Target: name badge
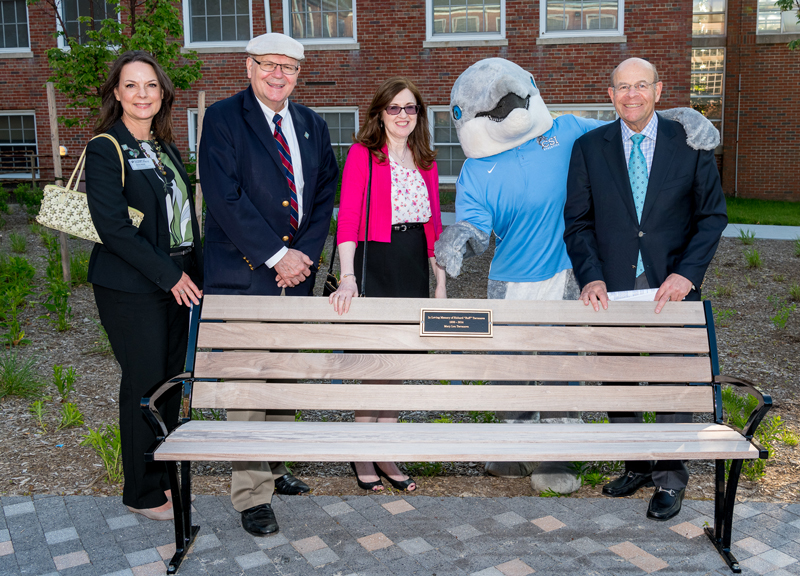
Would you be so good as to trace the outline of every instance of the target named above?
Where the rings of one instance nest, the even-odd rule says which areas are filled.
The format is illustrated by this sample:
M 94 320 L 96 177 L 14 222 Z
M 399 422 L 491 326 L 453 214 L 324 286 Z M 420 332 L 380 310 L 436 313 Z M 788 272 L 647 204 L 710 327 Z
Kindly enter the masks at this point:
M 131 169 L 136 171 L 156 168 L 153 162 L 150 158 L 139 158 L 137 159 L 129 159 L 128 161 Z

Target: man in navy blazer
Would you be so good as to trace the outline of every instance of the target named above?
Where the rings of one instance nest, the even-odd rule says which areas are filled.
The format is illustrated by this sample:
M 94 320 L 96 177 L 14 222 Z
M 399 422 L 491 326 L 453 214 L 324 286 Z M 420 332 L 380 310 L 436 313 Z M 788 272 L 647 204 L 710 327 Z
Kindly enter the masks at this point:
M 632 58 L 621 63 L 612 74 L 609 95 L 621 120 L 589 132 L 577 140 L 573 147 L 568 177 L 564 237 L 585 305 L 608 307 L 607 292 L 657 288 L 655 313 L 659 313 L 667 301 L 700 300 L 700 288 L 707 268 L 714 255 L 727 221 L 725 201 L 713 151 L 693 149 L 687 145 L 684 127 L 653 112 L 662 90 L 655 67 L 644 59 Z M 609 496 L 628 496 L 644 486 L 656 486 L 647 514 L 650 519 L 665 520 L 674 517 L 680 510 L 689 475 L 681 461 L 626 462 L 626 473 L 605 486 L 602 492 Z M 657 422 L 692 422 L 691 413 L 657 414 Z M 642 414 L 609 413 L 610 422 L 641 422 Z
M 207 210 L 205 224 L 204 265 L 206 294 L 227 294 L 280 295 L 311 296 L 319 260 L 329 229 L 338 177 L 338 168 L 325 121 L 312 110 L 287 100 L 296 85 L 304 50 L 302 44 L 284 34 L 265 34 L 251 40 L 248 45 L 246 65 L 250 85 L 246 90 L 213 105 L 206 111 L 198 160 Z M 307 492 L 309 487 L 291 475 L 282 462 L 234 462 L 231 493 L 234 508 L 241 513 L 244 530 L 259 536 L 277 532 L 278 525 L 271 507 L 272 493 L 293 494 Z M 229 410 L 228 420 L 294 420 L 294 411 Z

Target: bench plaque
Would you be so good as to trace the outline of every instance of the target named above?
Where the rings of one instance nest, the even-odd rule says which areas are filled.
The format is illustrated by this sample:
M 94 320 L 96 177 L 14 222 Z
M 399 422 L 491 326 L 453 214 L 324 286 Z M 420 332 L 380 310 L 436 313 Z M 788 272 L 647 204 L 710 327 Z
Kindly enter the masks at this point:
M 467 337 L 492 337 L 492 310 L 465 310 L 443 309 L 421 309 L 420 336 L 444 336 Z

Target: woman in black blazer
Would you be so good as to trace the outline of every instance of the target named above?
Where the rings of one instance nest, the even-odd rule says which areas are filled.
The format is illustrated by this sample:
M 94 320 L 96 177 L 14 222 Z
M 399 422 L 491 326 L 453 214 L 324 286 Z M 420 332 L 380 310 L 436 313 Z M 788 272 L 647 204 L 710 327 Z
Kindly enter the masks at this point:
M 106 138 L 93 139 L 86 148 L 86 191 L 92 219 L 103 243 L 94 246 L 89 265 L 88 280 L 92 282 L 100 318 L 122 371 L 119 408 L 124 476 L 123 502 L 132 511 L 160 521 L 174 518 L 166 468 L 163 463 L 145 463 L 143 453 L 156 440 L 139 407 L 139 400 L 155 385 L 182 372 L 187 348 L 190 304 L 198 304 L 202 294 L 202 253 L 191 185 L 172 139 L 171 106 L 175 97 L 173 84 L 152 56 L 142 51 L 126 52 L 115 61 L 102 88 L 102 107 L 95 132 L 112 135 L 121 147 L 122 163 L 114 143 Z M 177 424 L 179 397 L 177 393 L 163 400 L 160 410 L 169 429 Z M 128 215 L 128 205 L 145 213 L 140 228 L 133 227 Z

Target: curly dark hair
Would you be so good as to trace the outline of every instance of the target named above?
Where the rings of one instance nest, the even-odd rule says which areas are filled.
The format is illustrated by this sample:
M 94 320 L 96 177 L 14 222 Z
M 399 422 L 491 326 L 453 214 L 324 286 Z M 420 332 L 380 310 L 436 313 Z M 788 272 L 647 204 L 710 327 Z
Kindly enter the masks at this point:
M 415 165 L 426 170 L 430 168 L 436 156 L 436 151 L 432 150 L 430 144 L 430 134 L 426 106 L 418 89 L 409 78 L 397 76 L 388 79 L 379 87 L 374 96 L 368 110 L 366 119 L 353 141 L 359 143 L 371 150 L 380 164 L 388 160 L 381 150 L 386 143 L 386 134 L 380 115 L 391 103 L 393 98 L 402 90 L 407 89 L 413 94 L 420 109 L 417 115 L 417 124 L 407 140 L 413 155 Z
M 173 83 L 153 56 L 147 52 L 138 50 L 123 53 L 111 66 L 108 77 L 102 87 L 101 92 L 102 103 L 95 129 L 95 134 L 107 132 L 119 119 L 122 115 L 122 105 L 115 97 L 114 90 L 119 87 L 121 72 L 124 66 L 134 62 L 142 62 L 149 65 L 154 69 L 158 81 L 163 91 L 162 105 L 152 122 L 152 130 L 155 136 L 168 144 L 173 142 L 171 109 L 175 96 L 175 91 Z

